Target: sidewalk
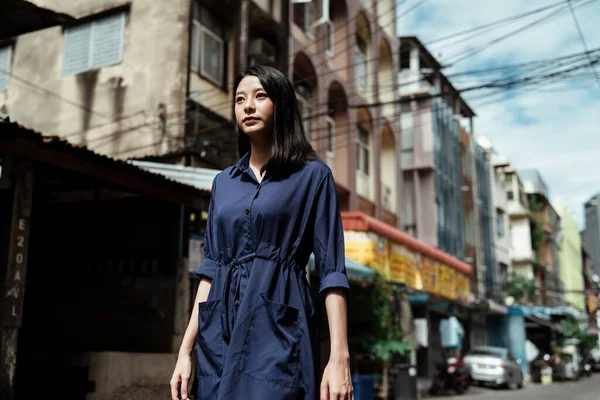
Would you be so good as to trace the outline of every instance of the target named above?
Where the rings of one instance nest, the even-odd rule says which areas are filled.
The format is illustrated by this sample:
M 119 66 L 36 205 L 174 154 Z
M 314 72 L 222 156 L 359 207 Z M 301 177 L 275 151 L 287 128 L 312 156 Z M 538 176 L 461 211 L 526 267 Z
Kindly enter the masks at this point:
M 419 398 L 420 399 L 426 398 L 430 397 L 429 393 L 429 389 L 431 385 L 432 380 L 429 378 L 418 378 L 417 381 L 417 390 Z

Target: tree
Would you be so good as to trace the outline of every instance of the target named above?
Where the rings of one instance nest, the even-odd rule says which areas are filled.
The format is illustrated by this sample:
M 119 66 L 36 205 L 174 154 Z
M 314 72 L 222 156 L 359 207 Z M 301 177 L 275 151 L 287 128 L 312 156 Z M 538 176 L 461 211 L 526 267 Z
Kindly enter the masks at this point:
M 372 287 L 371 297 L 373 321 L 373 325 L 367 334 L 363 336 L 361 344 L 365 351 L 383 363 L 383 387 L 384 393 L 387 393 L 388 387 L 388 376 L 392 360 L 397 356 L 404 356 L 412 350 L 412 346 L 406 339 L 405 335 L 400 326 L 400 315 L 394 311 L 396 302 L 400 300 L 399 296 L 406 296 L 398 290 L 394 291 L 391 284 L 385 280 L 382 276 L 378 275 Z
M 565 319 L 561 321 L 561 325 L 562 333 L 563 337 L 567 339 L 575 339 L 579 341 L 582 354 L 582 356 L 587 357 L 590 353 L 592 349 L 596 346 L 597 340 L 597 336 L 593 335 L 589 335 L 581 328 L 579 324 L 573 321 Z
M 505 291 L 506 295 L 514 298 L 516 303 L 528 302 L 535 298 L 536 293 L 537 289 L 537 283 L 535 279 L 525 277 L 525 276 L 513 272 L 510 276 L 506 283 Z

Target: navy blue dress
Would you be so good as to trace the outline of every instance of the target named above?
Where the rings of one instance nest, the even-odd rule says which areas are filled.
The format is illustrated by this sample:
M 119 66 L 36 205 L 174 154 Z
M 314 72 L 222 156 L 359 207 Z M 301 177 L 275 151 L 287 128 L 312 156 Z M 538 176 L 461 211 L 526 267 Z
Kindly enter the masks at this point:
M 213 279 L 207 301 L 199 304 L 197 345 L 198 363 L 197 371 L 198 389 L 197 398 L 201 400 L 317 399 L 319 385 L 317 323 L 305 270 L 310 254 L 314 253 L 316 266 L 320 279 L 319 293 L 323 295 L 330 288 L 348 288 L 345 264 L 343 231 L 333 176 L 330 169 L 320 161 L 310 161 L 303 168 L 283 179 L 266 178 L 259 184 L 250 166 L 248 153 L 237 164 L 219 173 L 214 180 L 205 236 L 205 257 L 196 274 Z

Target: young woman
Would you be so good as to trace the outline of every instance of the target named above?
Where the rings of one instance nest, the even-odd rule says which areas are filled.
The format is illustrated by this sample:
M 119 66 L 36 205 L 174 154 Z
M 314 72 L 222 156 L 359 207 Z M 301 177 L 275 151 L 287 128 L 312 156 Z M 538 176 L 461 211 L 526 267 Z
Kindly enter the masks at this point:
M 242 157 L 237 164 L 222 171 L 214 180 L 205 236 L 205 259 L 196 271 L 201 280 L 191 318 L 183 340 L 171 382 L 172 400 L 187 398 L 192 367 L 191 352 L 197 343 L 197 399 L 226 400 L 336 399 L 343 400 L 353 399 L 346 325 L 347 321 L 346 293 L 349 288 L 345 268 L 343 231 L 334 182 L 330 169 L 319 160 L 304 134 L 293 86 L 284 74 L 269 66 L 252 66 L 236 80 L 234 92 L 235 115 L 239 132 L 238 147 Z M 331 340 L 330 358 L 322 376 L 319 371 L 318 328 L 305 270 L 311 252 L 314 256 L 320 280 L 319 292 L 325 300 Z

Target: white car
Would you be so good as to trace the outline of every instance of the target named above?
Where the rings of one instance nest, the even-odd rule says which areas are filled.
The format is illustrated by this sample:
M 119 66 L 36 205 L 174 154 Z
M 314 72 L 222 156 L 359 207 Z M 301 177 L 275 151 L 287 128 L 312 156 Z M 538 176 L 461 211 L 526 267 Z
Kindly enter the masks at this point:
M 523 374 L 520 366 L 508 349 L 500 347 L 480 346 L 472 349 L 463 359 L 471 365 L 471 377 L 474 383 L 489 383 L 514 389 L 523 387 Z

